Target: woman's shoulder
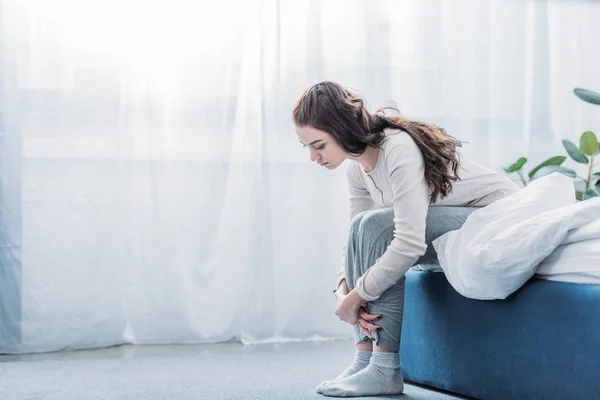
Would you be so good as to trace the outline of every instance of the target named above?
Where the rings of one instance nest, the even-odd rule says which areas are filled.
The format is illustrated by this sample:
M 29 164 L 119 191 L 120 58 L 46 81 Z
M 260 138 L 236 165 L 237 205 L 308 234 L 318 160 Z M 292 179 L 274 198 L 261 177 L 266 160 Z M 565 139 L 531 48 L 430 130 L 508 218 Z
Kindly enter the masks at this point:
M 403 130 L 394 128 L 386 128 L 384 132 L 385 137 L 382 143 L 383 146 L 392 147 L 408 143 L 412 143 L 416 144 L 410 134 Z
M 415 154 L 421 154 L 419 147 L 410 134 L 400 129 L 387 129 L 383 132 L 385 133 L 385 138 L 382 143 L 381 146 L 384 152 L 386 159 L 393 159 L 400 156 Z

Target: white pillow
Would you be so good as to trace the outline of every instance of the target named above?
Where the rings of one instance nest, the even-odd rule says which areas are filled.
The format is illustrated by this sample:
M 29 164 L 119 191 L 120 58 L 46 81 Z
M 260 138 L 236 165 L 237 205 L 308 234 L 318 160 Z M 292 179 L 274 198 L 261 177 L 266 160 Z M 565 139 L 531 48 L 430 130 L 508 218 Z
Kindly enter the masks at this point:
M 476 299 L 503 299 L 522 286 L 536 271 L 537 265 L 560 245 L 569 231 L 600 217 L 600 198 L 588 200 L 584 202 L 576 202 L 573 180 L 559 173 L 553 173 L 537 180 L 515 193 L 473 212 L 460 229 L 446 233 L 432 243 L 437 252 L 440 265 L 451 285 L 463 296 Z

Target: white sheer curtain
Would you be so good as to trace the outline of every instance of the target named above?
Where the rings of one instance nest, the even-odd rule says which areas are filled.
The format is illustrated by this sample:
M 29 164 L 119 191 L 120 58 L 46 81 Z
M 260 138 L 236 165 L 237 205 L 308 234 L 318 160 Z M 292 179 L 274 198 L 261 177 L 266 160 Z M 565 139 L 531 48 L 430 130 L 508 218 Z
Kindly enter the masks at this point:
M 0 168 L 0 354 L 108 346 L 125 343 L 203 343 L 240 340 L 246 343 L 350 337 L 350 330 L 335 318 L 332 290 L 347 229 L 346 193 L 343 170 L 328 172 L 311 164 L 295 135 L 289 115 L 295 99 L 306 86 L 324 79 L 335 80 L 364 94 L 372 106 L 395 101 L 404 115 L 437 123 L 468 143 L 465 150 L 482 163 L 499 170 L 522 155 L 537 161 L 562 153 L 561 138 L 577 141 L 582 131 L 600 127 L 600 110 L 580 101 L 571 92 L 575 86 L 600 91 L 600 56 L 594 34 L 600 15 L 599 2 L 555 1 L 440 0 L 436 1 L 261 0 L 245 1 L 3 0 L 0 71 Z

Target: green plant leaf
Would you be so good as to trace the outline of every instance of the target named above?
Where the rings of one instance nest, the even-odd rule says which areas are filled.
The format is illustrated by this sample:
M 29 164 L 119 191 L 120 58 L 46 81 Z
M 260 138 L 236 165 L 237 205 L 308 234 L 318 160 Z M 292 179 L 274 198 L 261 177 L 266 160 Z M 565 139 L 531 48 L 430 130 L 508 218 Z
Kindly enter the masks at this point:
M 591 156 L 595 154 L 598 149 L 599 145 L 598 139 L 592 131 L 586 131 L 581 135 L 580 140 L 580 151 L 584 154 Z
M 581 99 L 589 103 L 593 104 L 600 105 L 600 94 L 592 91 L 590 90 L 579 88 L 575 88 L 574 91 L 575 95 Z
M 591 198 L 596 197 L 599 195 L 594 189 L 588 189 L 584 194 L 584 200 L 587 199 Z
M 586 181 L 581 178 L 577 179 L 579 180 L 575 180 L 574 184 L 576 192 L 581 192 L 581 193 L 585 192 L 586 188 Z
M 576 191 L 576 199 L 579 200 L 583 200 L 584 198 L 584 192 L 578 191 Z
M 536 167 L 532 170 L 531 170 L 529 174 L 529 178 L 531 178 L 535 175 L 538 170 L 546 166 L 555 165 L 560 165 L 566 160 L 566 156 L 555 156 L 543 162 Z
M 508 173 L 519 171 L 527 161 L 527 158 L 521 157 L 513 164 L 507 168 L 505 168 L 505 171 Z
M 565 139 L 562 141 L 565 148 L 570 157 L 577 162 L 585 164 L 589 164 L 589 159 L 582 153 L 581 152 L 574 143 L 568 140 Z
M 532 178 L 533 179 L 537 179 L 555 172 L 558 172 L 567 176 L 571 178 L 576 178 L 577 176 L 576 172 L 570 169 L 561 166 L 555 165 L 548 165 L 540 168 Z

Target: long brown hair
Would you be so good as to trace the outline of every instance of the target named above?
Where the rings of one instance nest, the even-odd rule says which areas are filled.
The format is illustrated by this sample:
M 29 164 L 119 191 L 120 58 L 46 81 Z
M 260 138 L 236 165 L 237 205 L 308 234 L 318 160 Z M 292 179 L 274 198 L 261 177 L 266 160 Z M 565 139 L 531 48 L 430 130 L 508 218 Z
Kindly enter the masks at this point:
M 434 203 L 438 198 L 447 196 L 452 191 L 452 182 L 460 179 L 457 172 L 460 164 L 456 150 L 463 143 L 446 133 L 444 129 L 432 124 L 396 116 L 385 116 L 384 110 L 389 109 L 398 110 L 392 107 L 382 107 L 371 113 L 366 109 L 363 99 L 337 83 L 329 81 L 324 81 L 309 88 L 299 97 L 293 109 L 292 116 L 294 124 L 298 126 L 310 126 L 329 133 L 348 154 L 361 155 L 368 146 L 380 147 L 385 137 L 384 128 L 399 129 L 409 134 L 421 150 L 425 164 L 425 178 L 431 190 L 430 203 Z

